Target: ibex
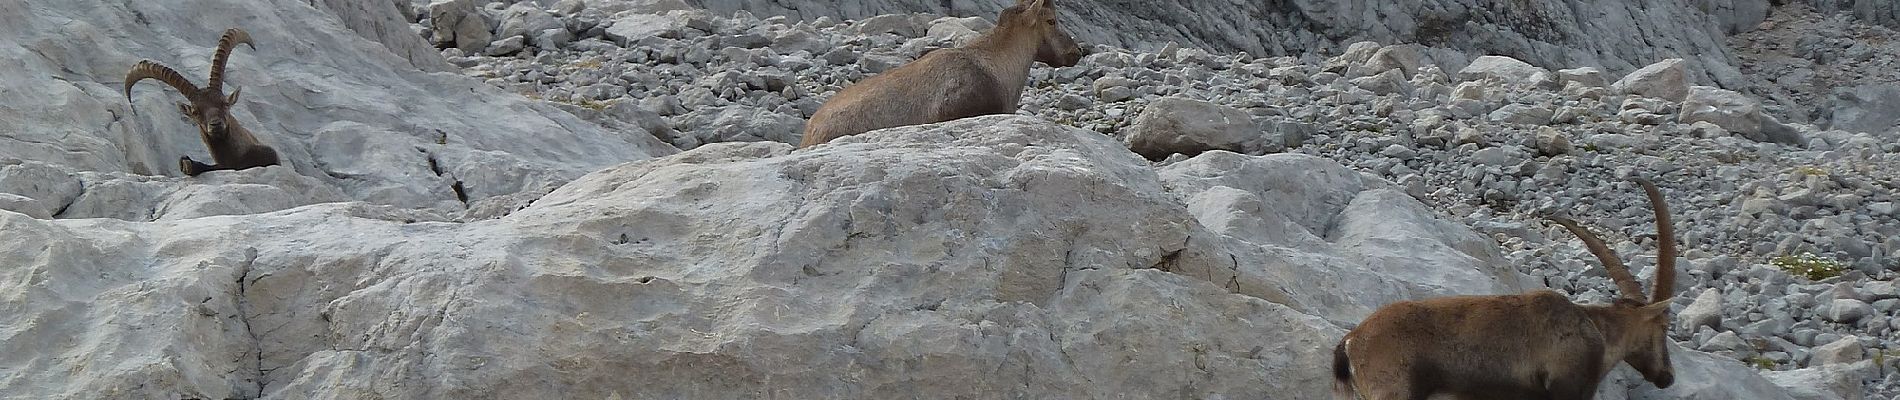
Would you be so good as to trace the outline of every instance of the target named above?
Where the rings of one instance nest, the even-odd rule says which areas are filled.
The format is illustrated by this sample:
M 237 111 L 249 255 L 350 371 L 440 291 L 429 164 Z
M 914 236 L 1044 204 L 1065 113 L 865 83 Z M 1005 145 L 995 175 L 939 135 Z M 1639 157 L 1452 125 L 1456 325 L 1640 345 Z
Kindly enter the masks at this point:
M 131 90 L 138 81 L 148 78 L 156 79 L 173 87 L 186 97 L 188 103 L 179 103 L 180 111 L 194 121 L 216 164 L 208 165 L 193 160 L 188 156 L 181 156 L 179 160 L 180 171 L 191 176 L 214 170 L 234 170 L 279 164 L 278 154 L 271 148 L 262 144 L 231 115 L 231 107 L 237 102 L 241 88 L 235 89 L 227 96 L 222 91 L 225 66 L 231 51 L 239 43 L 255 48 L 248 33 L 233 27 L 224 32 L 215 51 L 207 86 L 200 89 L 174 70 L 151 60 L 143 60 L 132 67 L 125 78 L 124 90 L 127 100 L 131 100 Z
M 996 26 L 961 47 L 930 51 L 914 61 L 846 87 L 821 106 L 806 124 L 799 148 L 810 147 L 841 137 L 892 127 L 940 122 L 980 115 L 1015 113 L 1031 66 L 1038 61 L 1057 67 L 1073 66 L 1082 56 L 1077 43 L 1058 26 L 1054 0 L 1019 0 L 1017 4 L 1002 11 Z
M 1623 296 L 1606 305 L 1578 305 L 1549 289 L 1516 295 L 1450 297 L 1393 303 L 1375 311 L 1344 337 L 1334 350 L 1334 399 L 1351 400 L 1357 395 L 1373 400 L 1411 399 L 1422 400 L 1438 393 L 1474 399 L 1593 399 L 1599 383 L 1618 362 L 1626 362 L 1659 388 L 1674 383 L 1668 348 L 1669 299 L 1673 296 L 1675 248 L 1669 213 L 1661 193 L 1653 183 L 1639 178 L 1636 182 L 1643 188 L 1656 215 L 1658 249 L 1656 281 L 1649 299 L 1644 301 L 1642 287 L 1620 260 L 1598 237 L 1568 218 L 1549 218 L 1581 239 L 1592 254 L 1600 260 Z

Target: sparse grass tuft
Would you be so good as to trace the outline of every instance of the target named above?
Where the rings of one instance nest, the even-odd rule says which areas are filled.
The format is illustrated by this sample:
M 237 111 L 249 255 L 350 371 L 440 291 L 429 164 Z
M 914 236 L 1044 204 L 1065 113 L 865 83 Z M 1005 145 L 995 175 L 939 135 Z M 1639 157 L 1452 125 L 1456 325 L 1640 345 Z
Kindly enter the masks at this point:
M 1839 261 L 1820 257 L 1809 252 L 1804 252 L 1798 255 L 1786 255 L 1775 257 L 1769 263 L 1791 274 L 1803 277 L 1812 281 L 1818 281 L 1838 276 L 1846 272 L 1846 267 Z
M 1825 176 L 1829 175 L 1828 171 L 1819 167 L 1811 166 L 1801 166 L 1794 168 L 1793 172 L 1800 175 L 1811 176 Z
M 553 102 L 575 106 L 598 112 L 603 111 L 612 104 L 608 102 L 597 101 L 590 99 L 570 100 L 542 99 L 546 101 Z
M 1772 370 L 1777 364 L 1776 362 L 1760 355 L 1756 355 L 1745 358 L 1741 361 L 1748 365 L 1761 370 Z

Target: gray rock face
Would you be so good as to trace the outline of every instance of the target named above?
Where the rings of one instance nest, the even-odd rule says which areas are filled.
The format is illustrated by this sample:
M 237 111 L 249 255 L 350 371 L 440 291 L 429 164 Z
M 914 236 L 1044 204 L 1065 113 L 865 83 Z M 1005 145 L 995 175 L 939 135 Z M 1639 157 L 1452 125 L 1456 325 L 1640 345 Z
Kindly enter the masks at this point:
M 1862 361 L 1857 363 L 1847 364 L 1833 364 L 1787 371 L 1770 371 L 1762 373 L 1763 377 L 1788 391 L 1789 395 L 1795 400 L 1859 400 L 1867 398 L 1860 382 L 1866 379 L 1873 378 L 1877 370 L 1871 361 Z
M 682 149 L 691 149 L 708 143 L 735 142 L 771 141 L 796 145 L 800 139 L 805 121 L 797 116 L 783 114 L 746 106 L 733 106 L 704 108 L 690 112 L 682 118 L 676 129 L 694 133 L 692 136 L 673 137 L 669 142 Z
M 1728 34 L 1733 34 L 1753 29 L 1767 17 L 1771 6 L 1770 0 L 1692 0 L 1688 3 L 1706 12 L 1718 22 L 1723 31 Z
M 418 35 L 408 24 L 391 22 L 406 21 L 411 14 L 397 3 L 368 0 L 323 0 L 305 3 L 335 17 L 359 36 L 382 45 L 388 50 L 408 61 L 411 66 L 428 72 L 446 72 L 455 70 L 426 38 Z
M 508 38 L 519 36 L 526 38 L 530 36 L 549 29 L 565 29 L 564 23 L 533 3 L 518 3 L 508 8 L 501 16 L 498 29 L 496 33 L 499 38 Z
M 23 214 L 32 218 L 46 219 L 51 218 L 51 210 L 49 210 L 40 202 L 33 198 L 11 193 L 0 193 L 0 210 L 8 211 Z
M 1825 124 L 1828 128 L 1856 132 L 1890 132 L 1900 127 L 1900 85 L 1892 84 L 1870 84 L 1837 90 L 1828 110 L 1828 119 Z
M 1162 168 L 1160 177 L 1209 233 L 1189 235 L 1188 248 L 1178 260 L 1201 267 L 1176 266 L 1169 269 L 1224 285 L 1231 290 L 1295 307 L 1343 324 L 1355 323 L 1376 308 L 1390 302 L 1450 294 L 1498 294 L 1522 292 L 1526 286 L 1485 237 L 1437 218 L 1414 199 L 1385 182 L 1366 179 L 1336 163 L 1311 156 L 1292 154 L 1249 156 L 1215 150 Z
M 126 7 L 98 7 L 90 2 L 29 1 L 26 7 L 0 10 L 7 20 L 32 22 L 0 25 L 0 46 L 26 49 L 48 57 L 32 57 L 0 72 L 0 91 L 33 94 L 46 109 L 0 108 L 0 117 L 34 129 L 0 132 L 0 159 L 20 160 L 0 169 L 5 191 L 32 198 L 60 218 L 121 217 L 136 219 L 261 212 L 321 202 L 350 200 L 455 213 L 468 202 L 566 181 L 607 165 L 676 152 L 656 139 L 608 131 L 543 103 L 529 101 L 468 78 L 427 72 L 342 22 L 380 18 L 386 26 L 406 24 L 393 7 L 311 7 L 307 2 L 222 1 L 207 5 L 220 13 L 143 3 Z M 182 98 L 167 86 L 148 81 L 134 88 L 129 105 L 119 85 L 128 66 L 145 57 L 173 67 L 200 84 L 220 31 L 233 25 L 248 30 L 257 48 L 239 47 L 229 59 L 226 89 L 244 89 L 233 116 L 283 157 L 283 166 L 189 178 L 153 177 L 176 174 L 178 156 L 209 160 L 196 128 L 178 117 L 174 104 Z M 217 190 L 230 190 L 241 206 L 212 198 Z M 388 12 L 342 16 L 324 14 L 351 10 Z M 141 19 L 150 23 L 98 24 L 75 21 L 131 21 Z M 67 40 L 75 35 L 95 38 L 86 42 Z M 73 26 L 65 30 L 47 30 L 43 26 Z
M 1805 3 L 1822 12 L 1849 14 L 1860 20 L 1875 24 L 1879 24 L 1891 28 L 1900 28 L 1900 6 L 1890 2 L 1859 0 L 1803 0 L 1799 3 Z
M 1265 137 L 1246 112 L 1232 107 L 1179 97 L 1168 97 L 1151 102 L 1128 129 L 1125 141 L 1129 149 L 1152 160 L 1158 160 L 1177 153 L 1192 156 L 1211 150 L 1223 150 L 1255 154 L 1260 151 Z

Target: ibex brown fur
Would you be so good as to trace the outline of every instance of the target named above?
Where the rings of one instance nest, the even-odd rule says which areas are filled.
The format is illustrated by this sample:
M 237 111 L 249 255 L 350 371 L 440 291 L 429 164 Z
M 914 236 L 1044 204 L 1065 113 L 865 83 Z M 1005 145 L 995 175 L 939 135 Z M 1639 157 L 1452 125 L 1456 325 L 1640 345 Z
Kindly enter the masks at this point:
M 1577 305 L 1558 293 L 1546 290 L 1516 295 L 1450 297 L 1393 303 L 1376 311 L 1343 338 L 1334 351 L 1334 397 L 1338 400 L 1352 400 L 1357 395 L 1369 400 L 1425 399 L 1437 393 L 1472 399 L 1593 399 L 1599 383 L 1618 362 L 1627 362 L 1657 387 L 1669 387 L 1674 379 L 1667 347 L 1669 301 L 1673 295 L 1675 246 L 1669 213 L 1660 191 L 1650 181 L 1638 179 L 1656 215 L 1658 250 L 1656 281 L 1651 296 L 1645 301 L 1641 286 L 1609 248 L 1592 233 L 1567 218 L 1550 218 L 1580 238 L 1603 264 L 1623 296 L 1608 305 Z
M 174 70 L 151 60 L 143 60 L 132 67 L 124 81 L 124 93 L 130 102 L 131 90 L 139 80 L 151 78 L 167 84 L 185 96 L 189 103 L 179 103 L 180 111 L 195 122 L 203 140 L 216 164 L 206 165 L 182 155 L 178 161 L 181 172 L 193 176 L 212 170 L 233 170 L 279 164 L 278 154 L 271 148 L 262 144 L 231 115 L 231 108 L 238 100 L 241 89 L 235 89 L 227 96 L 222 91 L 226 63 L 232 49 L 239 43 L 255 48 L 248 33 L 240 29 L 232 28 L 224 32 L 215 51 L 207 86 L 201 89 Z
M 1020 0 L 1017 4 L 1002 11 L 996 26 L 963 47 L 929 51 L 919 59 L 844 88 L 816 111 L 805 126 L 799 147 L 809 147 L 841 137 L 892 127 L 940 122 L 973 116 L 1015 113 L 1032 63 L 1038 61 L 1057 67 L 1074 65 L 1081 57 L 1081 50 L 1072 38 L 1059 27 L 1053 0 Z

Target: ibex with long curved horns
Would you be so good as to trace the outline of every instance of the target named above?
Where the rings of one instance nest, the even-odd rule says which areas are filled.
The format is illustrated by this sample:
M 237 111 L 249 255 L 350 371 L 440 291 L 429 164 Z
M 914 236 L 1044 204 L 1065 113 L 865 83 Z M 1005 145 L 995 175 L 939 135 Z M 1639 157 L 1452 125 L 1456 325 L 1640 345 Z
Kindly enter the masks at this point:
M 231 107 L 237 102 L 241 88 L 235 89 L 227 96 L 223 92 L 225 66 L 231 51 L 239 43 L 255 48 L 249 35 L 241 29 L 231 28 L 224 32 L 215 51 L 207 85 L 200 89 L 173 69 L 151 60 L 143 60 L 133 66 L 124 79 L 124 92 L 129 102 L 132 88 L 138 81 L 149 78 L 158 80 L 174 88 L 186 97 L 188 103 L 179 103 L 180 111 L 195 122 L 203 140 L 216 164 L 208 165 L 193 160 L 188 156 L 180 156 L 179 164 L 180 171 L 191 176 L 214 170 L 233 170 L 279 164 L 278 154 L 271 148 L 262 144 L 231 115 Z
M 1674 378 L 1668 350 L 1669 299 L 1673 296 L 1675 248 L 1669 213 L 1660 190 L 1650 181 L 1638 179 L 1656 215 L 1658 250 L 1656 281 L 1651 296 L 1644 300 L 1642 286 L 1601 239 L 1572 220 L 1556 217 L 1550 219 L 1579 237 L 1616 283 L 1623 297 L 1605 305 L 1579 305 L 1550 290 L 1514 295 L 1448 297 L 1395 303 L 1381 307 L 1343 338 L 1334 351 L 1334 397 L 1338 400 L 1352 400 L 1357 395 L 1370 400 L 1425 399 L 1437 393 L 1477 399 L 1592 399 L 1600 382 L 1618 362 L 1626 362 L 1659 388 L 1671 386 Z
M 841 137 L 892 127 L 940 122 L 980 115 L 1015 113 L 1032 64 L 1038 61 L 1057 67 L 1072 66 L 1082 57 L 1079 45 L 1058 26 L 1054 0 L 1020 0 L 1017 4 L 1002 11 L 996 26 L 962 47 L 929 51 L 919 59 L 842 89 L 817 110 L 805 126 L 799 148 L 809 147 Z

